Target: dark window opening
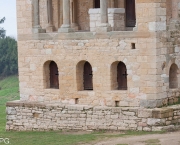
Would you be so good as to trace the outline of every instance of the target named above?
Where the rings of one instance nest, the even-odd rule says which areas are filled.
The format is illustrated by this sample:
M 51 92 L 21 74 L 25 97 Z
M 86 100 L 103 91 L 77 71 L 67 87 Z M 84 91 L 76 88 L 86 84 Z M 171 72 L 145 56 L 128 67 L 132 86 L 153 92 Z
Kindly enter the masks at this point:
M 75 104 L 79 104 L 79 98 L 75 98 Z
M 118 66 L 117 67 L 117 78 L 118 86 L 118 90 L 127 90 L 127 74 L 128 76 L 126 66 L 123 62 L 119 62 Z
M 135 43 L 131 43 L 131 49 L 136 49 Z
M 173 89 L 178 88 L 178 78 L 177 74 L 178 72 L 178 68 L 176 64 L 172 64 L 170 68 L 169 75 L 169 88 Z
M 94 0 L 94 8 L 100 8 L 100 0 Z
M 115 101 L 115 107 L 119 107 L 119 101 Z
M 57 64 L 53 61 L 52 61 L 49 66 L 50 72 L 50 88 L 52 88 L 59 89 L 59 76 Z
M 93 73 L 92 68 L 89 62 L 86 62 L 84 65 L 84 71 L 83 75 L 84 85 L 84 90 L 93 90 Z
M 129 27 L 135 27 L 136 23 L 136 19 L 135 6 L 135 0 L 126 0 L 126 26 Z

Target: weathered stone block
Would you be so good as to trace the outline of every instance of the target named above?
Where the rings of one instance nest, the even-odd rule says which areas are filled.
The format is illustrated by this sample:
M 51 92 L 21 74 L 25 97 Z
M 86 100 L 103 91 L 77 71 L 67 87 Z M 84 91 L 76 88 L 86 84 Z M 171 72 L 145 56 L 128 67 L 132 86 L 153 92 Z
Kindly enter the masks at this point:
M 143 118 L 151 118 L 152 116 L 152 109 L 139 109 L 138 112 L 138 117 Z
M 152 117 L 155 118 L 164 118 L 173 117 L 173 109 L 169 108 L 156 108 L 158 109 L 153 109 L 152 112 Z

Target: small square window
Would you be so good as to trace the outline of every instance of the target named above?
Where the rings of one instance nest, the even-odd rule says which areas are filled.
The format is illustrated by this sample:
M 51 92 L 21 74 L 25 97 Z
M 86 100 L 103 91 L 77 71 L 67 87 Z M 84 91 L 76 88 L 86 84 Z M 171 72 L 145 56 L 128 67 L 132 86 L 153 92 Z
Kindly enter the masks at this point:
M 75 104 L 78 104 L 79 102 L 79 98 L 75 98 Z
M 135 43 L 131 43 L 131 49 L 136 49 Z
M 115 101 L 115 107 L 119 107 L 119 101 Z

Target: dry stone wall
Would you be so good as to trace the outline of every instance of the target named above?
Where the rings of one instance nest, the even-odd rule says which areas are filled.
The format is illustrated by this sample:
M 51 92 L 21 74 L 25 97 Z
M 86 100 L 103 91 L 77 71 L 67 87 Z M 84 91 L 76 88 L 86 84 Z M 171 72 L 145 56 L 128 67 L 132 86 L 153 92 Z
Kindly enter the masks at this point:
M 175 128 L 175 125 L 180 125 L 180 106 L 174 106 L 166 108 L 147 109 L 139 108 L 127 107 L 123 108 L 117 107 L 97 107 L 78 105 L 65 105 L 59 104 L 31 103 L 19 102 L 11 102 L 7 103 L 7 110 L 6 108 L 7 115 L 7 119 L 6 130 L 26 131 L 38 130 L 42 131 L 47 130 L 75 129 L 76 130 L 99 130 L 103 129 L 108 130 L 125 130 L 154 131 L 158 131 L 171 128 L 171 129 Z

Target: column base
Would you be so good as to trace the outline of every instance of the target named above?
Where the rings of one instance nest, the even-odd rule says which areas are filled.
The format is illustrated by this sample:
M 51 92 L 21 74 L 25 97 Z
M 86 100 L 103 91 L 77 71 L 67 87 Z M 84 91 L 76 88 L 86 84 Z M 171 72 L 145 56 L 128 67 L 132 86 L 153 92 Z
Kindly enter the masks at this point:
M 46 30 L 41 28 L 33 28 L 32 31 L 34 33 L 46 33 Z
M 58 32 L 63 33 L 75 32 L 74 31 L 74 29 L 72 28 L 66 28 L 62 27 L 58 29 Z
M 54 26 L 50 26 L 46 27 L 46 32 L 53 32 L 54 30 Z

